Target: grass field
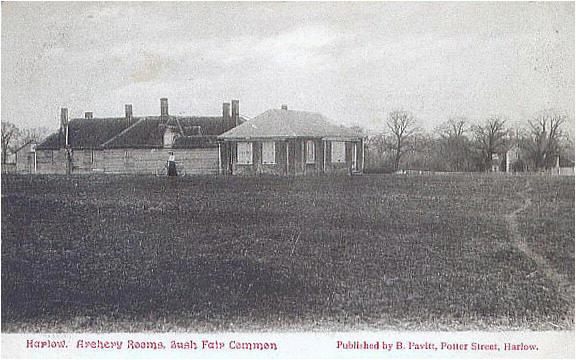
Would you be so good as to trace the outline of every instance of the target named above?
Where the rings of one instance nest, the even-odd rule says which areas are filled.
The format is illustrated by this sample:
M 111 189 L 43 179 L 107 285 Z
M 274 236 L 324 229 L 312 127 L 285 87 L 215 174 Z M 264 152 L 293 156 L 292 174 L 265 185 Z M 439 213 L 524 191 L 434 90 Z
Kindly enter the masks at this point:
M 574 238 L 574 177 L 564 177 L 556 178 L 552 181 L 546 177 L 535 177 L 530 180 L 530 195 L 534 204 L 520 216 L 524 237 L 531 247 L 544 256 L 561 273 L 566 275 L 570 281 L 574 284 L 574 251 L 566 251 L 575 248 Z
M 2 327 L 4 332 L 39 331 L 177 331 L 417 329 L 422 330 L 505 329 L 573 329 L 573 300 L 563 298 L 535 262 L 512 244 L 504 216 L 522 206 L 524 200 L 517 194 L 529 184 L 534 206 L 517 217 L 527 244 L 547 258 L 555 270 L 574 281 L 574 177 L 494 176 L 476 175 L 442 175 L 274 178 L 194 177 L 177 178 L 130 176 L 2 176 Z

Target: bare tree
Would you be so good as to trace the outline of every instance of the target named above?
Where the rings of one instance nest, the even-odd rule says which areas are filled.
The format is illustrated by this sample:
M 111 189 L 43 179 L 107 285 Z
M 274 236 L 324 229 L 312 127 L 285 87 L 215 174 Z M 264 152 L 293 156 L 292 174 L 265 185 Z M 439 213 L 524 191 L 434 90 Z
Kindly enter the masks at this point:
M 2 164 L 6 164 L 8 152 L 9 150 L 13 150 L 13 148 L 17 143 L 20 131 L 14 124 L 7 122 L 1 122 L 1 140 L 2 160 Z
M 567 116 L 548 110 L 540 113 L 528 122 L 528 133 L 523 142 L 522 147 L 526 152 L 529 160 L 535 169 L 544 169 L 553 167 L 562 149 L 562 143 L 565 136 L 565 132 L 563 128 L 567 121 Z
M 480 153 L 483 169 L 486 170 L 490 168 L 492 160 L 493 154 L 498 154 L 504 152 L 506 148 L 506 139 L 507 135 L 506 126 L 506 120 L 500 116 L 491 116 L 482 124 L 478 125 L 473 128 L 476 144 Z
M 360 136 L 366 136 L 367 134 L 367 130 L 362 127 L 358 125 L 354 125 L 350 127 L 350 129 Z
M 28 142 L 31 141 L 41 142 L 43 140 L 51 133 L 51 130 L 45 127 L 38 127 L 36 128 L 26 128 L 21 130 L 19 138 L 19 145 L 23 145 Z
M 386 123 L 387 128 L 391 132 L 393 139 L 392 149 L 394 154 L 394 169 L 396 172 L 399 168 L 400 162 L 403 154 L 409 150 L 409 139 L 418 132 L 417 122 L 414 116 L 410 112 L 398 110 L 396 110 L 389 113 Z
M 431 134 L 428 134 L 424 132 L 418 132 L 408 139 L 409 144 L 405 153 L 402 158 L 402 165 L 412 170 L 437 171 L 447 171 L 441 150 L 441 142 Z
M 385 134 L 374 134 L 376 135 L 367 136 L 365 144 L 366 148 L 365 160 L 367 171 L 377 172 L 388 171 L 392 171 L 389 159 L 389 140 Z
M 465 117 L 450 117 L 448 120 L 437 128 L 436 131 L 441 138 L 448 139 L 461 138 L 459 137 L 465 136 L 465 134 L 469 129 L 468 123 Z
M 466 135 L 470 128 L 466 119 L 462 117 L 452 117 L 435 129 L 440 139 L 440 147 L 439 149 L 446 164 L 446 168 L 452 171 L 464 171 L 470 169 L 470 141 Z

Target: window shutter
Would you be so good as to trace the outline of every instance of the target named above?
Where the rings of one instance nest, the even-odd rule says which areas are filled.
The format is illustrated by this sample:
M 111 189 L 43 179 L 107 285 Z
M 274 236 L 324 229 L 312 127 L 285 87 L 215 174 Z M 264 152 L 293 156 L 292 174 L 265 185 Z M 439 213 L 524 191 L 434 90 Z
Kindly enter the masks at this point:
M 263 142 L 262 145 L 262 163 L 265 164 L 275 164 L 275 142 Z
M 252 164 L 252 143 L 250 142 L 240 142 L 237 144 L 237 148 L 238 164 Z
M 339 141 L 333 141 L 331 145 L 332 149 L 331 155 L 332 159 L 332 163 L 341 163 L 345 162 L 346 153 L 345 148 L 345 142 Z
M 306 143 L 306 162 L 307 164 L 311 164 L 315 163 L 315 152 L 314 141 L 312 140 L 308 140 Z

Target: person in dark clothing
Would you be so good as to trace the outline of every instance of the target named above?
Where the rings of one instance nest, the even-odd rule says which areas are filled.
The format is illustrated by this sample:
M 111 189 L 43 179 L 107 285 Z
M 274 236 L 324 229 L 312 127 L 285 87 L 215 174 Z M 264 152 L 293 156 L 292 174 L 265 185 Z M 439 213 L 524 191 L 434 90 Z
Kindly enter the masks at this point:
M 168 174 L 168 176 L 177 176 L 177 171 L 174 153 L 172 152 L 168 153 L 170 154 L 167 164 Z

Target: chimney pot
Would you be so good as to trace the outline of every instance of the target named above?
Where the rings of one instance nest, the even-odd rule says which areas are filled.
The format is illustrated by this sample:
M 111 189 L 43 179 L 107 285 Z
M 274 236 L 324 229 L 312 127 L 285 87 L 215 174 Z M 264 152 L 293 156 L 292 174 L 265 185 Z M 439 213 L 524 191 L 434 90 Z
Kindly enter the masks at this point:
M 92 119 L 93 117 L 93 112 L 85 112 L 85 119 Z
M 161 116 L 168 116 L 168 99 L 166 98 L 162 98 L 160 99 L 161 103 Z
M 281 107 L 282 110 L 288 110 L 288 106 L 285 104 L 284 103 Z

